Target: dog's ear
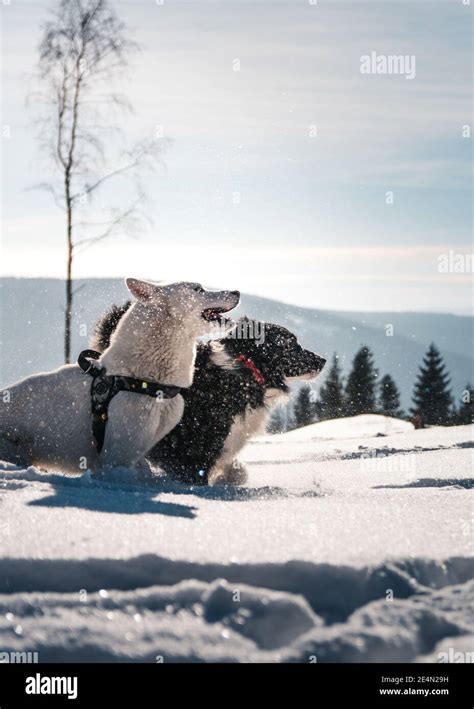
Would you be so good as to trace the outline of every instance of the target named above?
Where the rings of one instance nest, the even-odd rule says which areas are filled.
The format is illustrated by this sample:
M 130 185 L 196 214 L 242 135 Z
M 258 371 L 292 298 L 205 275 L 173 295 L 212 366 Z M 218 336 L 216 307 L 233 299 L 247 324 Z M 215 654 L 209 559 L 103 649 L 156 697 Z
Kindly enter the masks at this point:
M 156 284 L 132 278 L 126 278 L 125 281 L 128 289 L 132 295 L 140 301 L 145 302 L 150 301 L 152 297 L 157 295 L 159 288 Z

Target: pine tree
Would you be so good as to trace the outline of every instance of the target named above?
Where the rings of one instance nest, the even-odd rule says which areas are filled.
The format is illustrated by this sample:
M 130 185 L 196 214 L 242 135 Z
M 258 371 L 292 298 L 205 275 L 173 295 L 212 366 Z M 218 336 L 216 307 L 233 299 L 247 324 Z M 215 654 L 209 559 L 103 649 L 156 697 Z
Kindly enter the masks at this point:
M 285 431 L 290 431 L 298 427 L 296 423 L 294 415 L 293 403 L 292 399 L 283 406 L 283 414 L 285 421 Z
M 403 416 L 403 412 L 400 407 L 400 393 L 396 384 L 392 377 L 387 374 L 381 379 L 379 387 L 379 409 L 381 414 L 397 418 L 401 418 Z
M 282 433 L 291 430 L 296 427 L 293 414 L 293 406 L 291 401 L 280 405 L 273 410 L 270 416 L 267 426 L 267 431 L 270 433 Z
M 312 396 L 312 389 L 309 385 L 305 385 L 298 390 L 293 408 L 296 427 L 301 427 L 312 423 L 315 415 L 315 407 Z
M 267 426 L 267 432 L 273 434 L 281 433 L 286 431 L 286 418 L 283 406 L 279 406 L 273 410 L 270 416 Z
M 450 378 L 441 355 L 433 342 L 429 348 L 423 360 L 415 385 L 412 400 L 414 405 L 411 410 L 414 415 L 419 414 L 424 424 L 433 425 L 447 425 L 450 421 L 451 403 L 452 399 L 449 387 Z
M 321 420 L 337 418 L 345 415 L 345 405 L 343 385 L 337 353 L 334 353 L 330 369 L 323 385 L 320 390 L 317 405 L 318 418 Z
M 346 413 L 350 416 L 376 412 L 376 385 L 378 376 L 378 372 L 374 365 L 373 356 L 370 350 L 367 346 L 363 346 L 356 354 L 353 360 L 351 371 L 348 378 L 345 391 L 346 399 Z
M 458 419 L 460 412 L 458 409 L 455 401 L 453 401 L 450 407 L 449 412 L 448 418 L 447 425 L 458 425 Z
M 464 425 L 474 423 L 474 388 L 469 382 L 461 396 L 459 407 L 456 417 L 456 423 L 459 425 Z

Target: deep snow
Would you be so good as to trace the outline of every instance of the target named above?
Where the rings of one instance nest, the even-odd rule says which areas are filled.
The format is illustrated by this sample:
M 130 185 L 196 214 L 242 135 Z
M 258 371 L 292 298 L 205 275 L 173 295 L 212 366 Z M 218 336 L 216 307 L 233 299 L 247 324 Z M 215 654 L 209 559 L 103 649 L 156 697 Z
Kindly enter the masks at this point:
M 140 484 L 124 469 L 100 481 L 3 466 L 0 476 L 0 652 L 38 651 L 40 662 L 73 660 L 196 661 L 438 661 L 445 655 L 469 659 L 474 652 L 473 447 L 471 426 L 414 431 L 411 424 L 375 415 L 318 424 L 277 436 L 264 436 L 249 444 L 241 456 L 250 471 L 246 487 L 192 488 L 157 480 Z

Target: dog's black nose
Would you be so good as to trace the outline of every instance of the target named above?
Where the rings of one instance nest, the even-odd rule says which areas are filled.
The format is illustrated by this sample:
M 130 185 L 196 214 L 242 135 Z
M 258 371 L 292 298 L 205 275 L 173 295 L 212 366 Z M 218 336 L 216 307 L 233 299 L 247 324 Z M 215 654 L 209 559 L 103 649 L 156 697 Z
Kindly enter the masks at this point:
M 230 291 L 230 294 L 236 296 L 238 298 L 240 298 L 240 292 L 237 290 L 233 290 L 235 291 Z
M 318 366 L 321 371 L 324 367 L 327 361 L 325 358 L 318 356 Z

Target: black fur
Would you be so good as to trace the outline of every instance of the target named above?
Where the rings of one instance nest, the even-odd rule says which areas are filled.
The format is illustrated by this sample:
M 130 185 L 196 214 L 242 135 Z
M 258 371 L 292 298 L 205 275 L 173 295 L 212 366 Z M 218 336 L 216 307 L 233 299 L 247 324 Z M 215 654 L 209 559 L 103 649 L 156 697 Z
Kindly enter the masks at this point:
M 131 301 L 126 301 L 122 306 L 112 305 L 109 311 L 99 320 L 94 329 L 94 333 L 92 342 L 92 346 L 99 351 L 102 352 L 109 346 L 111 337 L 123 315 L 127 312 L 131 305 Z
M 275 389 L 284 394 L 288 393 L 287 378 L 321 371 L 325 363 L 324 359 L 300 346 L 295 336 L 283 327 L 241 318 L 229 335 L 215 343 L 198 343 L 193 382 L 189 389 L 182 392 L 185 402 L 184 414 L 179 424 L 148 453 L 148 459 L 173 478 L 189 483 L 206 484 L 208 473 L 219 459 L 235 419 L 251 411 L 265 406 L 265 393 L 270 389 Z M 121 307 L 114 306 L 96 326 L 94 345 L 105 349 L 121 317 L 129 307 L 128 303 Z M 249 368 L 236 361 L 240 354 L 252 361 L 264 377 L 264 383 L 258 383 Z M 226 364 L 215 352 L 221 348 Z
M 249 409 L 253 409 L 264 406 L 264 388 L 257 384 L 249 370 L 237 366 L 229 370 L 212 362 L 212 346 L 208 344 L 199 344 L 197 352 L 193 382 L 189 389 L 182 392 L 185 400 L 185 410 L 180 423 L 149 452 L 148 459 L 159 466 L 168 474 L 185 482 L 206 484 L 208 473 L 219 458 L 235 417 Z

